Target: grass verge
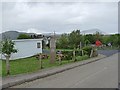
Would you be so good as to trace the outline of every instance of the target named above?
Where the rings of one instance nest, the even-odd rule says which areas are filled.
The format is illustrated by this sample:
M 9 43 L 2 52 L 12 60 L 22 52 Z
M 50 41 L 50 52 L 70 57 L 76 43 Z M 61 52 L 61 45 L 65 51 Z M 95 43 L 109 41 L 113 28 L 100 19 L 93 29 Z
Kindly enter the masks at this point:
M 41 70 L 40 67 L 40 65 L 39 60 L 38 60 L 34 57 L 30 57 L 28 58 L 13 60 L 11 60 L 10 63 L 10 71 L 11 75 L 14 75 L 26 73 L 35 72 L 39 70 Z M 43 59 L 43 67 L 44 69 L 47 68 L 60 66 L 59 62 L 57 61 L 56 60 L 55 64 L 50 64 L 49 59 L 50 58 L 46 59 Z M 4 77 L 6 76 L 6 65 L 5 60 L 0 60 L 0 61 L 2 65 L 2 74 L 1 72 L 3 78 Z M 71 60 L 67 61 L 69 60 L 62 60 L 62 65 L 69 64 L 69 63 L 73 63 L 75 61 Z M 77 60 L 78 61 L 85 60 L 89 58 L 87 56 L 83 56 L 79 58 L 82 58 Z

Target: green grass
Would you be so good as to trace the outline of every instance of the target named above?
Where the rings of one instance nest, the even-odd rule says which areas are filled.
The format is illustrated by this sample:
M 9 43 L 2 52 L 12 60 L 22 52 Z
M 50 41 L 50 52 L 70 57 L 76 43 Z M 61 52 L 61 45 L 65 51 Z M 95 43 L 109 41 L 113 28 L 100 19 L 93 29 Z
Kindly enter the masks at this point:
M 83 55 L 85 56 L 77 56 L 76 59 L 82 61 L 80 60 L 85 60 L 89 58 L 89 56 L 87 55 Z
M 13 75 L 21 74 L 26 73 L 35 72 L 39 70 L 40 70 L 40 64 L 39 60 L 38 60 L 34 57 L 31 57 L 22 59 L 15 60 L 11 60 L 10 63 L 10 74 Z M 49 59 L 44 59 L 43 62 L 43 67 L 44 69 L 47 68 L 61 66 L 57 60 L 55 63 L 56 64 L 50 64 L 50 63 Z M 2 61 L 0 64 L 2 64 L 2 75 L 3 77 L 6 76 L 6 65 L 5 60 L 0 60 L 1 61 Z M 69 63 L 73 63 L 75 61 L 71 60 L 67 61 L 69 60 L 62 60 L 62 65 L 69 64 Z M 86 56 L 83 56 L 84 59 L 87 59 Z
M 11 75 L 14 75 L 23 73 L 30 72 L 34 71 L 39 70 L 40 67 L 39 64 L 38 60 L 37 60 L 33 57 L 29 58 L 21 59 L 18 60 L 10 61 L 10 71 Z M 6 66 L 5 61 L 2 61 L 2 76 L 6 76 Z

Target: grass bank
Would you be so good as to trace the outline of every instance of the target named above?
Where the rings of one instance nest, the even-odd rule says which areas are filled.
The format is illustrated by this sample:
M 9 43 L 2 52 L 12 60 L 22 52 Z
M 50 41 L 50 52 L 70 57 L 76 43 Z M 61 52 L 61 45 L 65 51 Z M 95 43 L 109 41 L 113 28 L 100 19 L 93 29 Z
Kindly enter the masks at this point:
M 39 70 L 40 70 L 40 64 L 39 60 L 38 60 L 34 57 L 30 57 L 28 58 L 13 60 L 11 60 L 10 63 L 10 71 L 11 75 L 14 75 L 26 73 L 35 72 Z M 59 62 L 57 61 L 56 60 L 55 64 L 50 64 L 49 58 L 47 59 L 43 59 L 43 69 L 47 68 L 60 66 Z M 2 77 L 6 76 L 6 67 L 5 60 L 0 60 L 2 65 Z M 69 60 L 62 60 L 62 65 L 69 64 L 70 63 L 74 63 L 74 61 L 72 60 L 67 61 Z M 84 57 L 80 57 L 77 61 L 85 60 L 89 58 L 86 56 L 82 56 Z

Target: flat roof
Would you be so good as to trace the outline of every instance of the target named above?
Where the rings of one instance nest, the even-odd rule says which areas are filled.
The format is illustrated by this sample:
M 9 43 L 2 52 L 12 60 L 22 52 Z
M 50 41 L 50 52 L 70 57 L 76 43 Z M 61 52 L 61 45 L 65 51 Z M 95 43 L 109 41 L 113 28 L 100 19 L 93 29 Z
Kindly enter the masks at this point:
M 15 40 L 11 40 L 15 42 L 19 42 L 32 41 L 42 41 L 44 39 L 19 39 Z

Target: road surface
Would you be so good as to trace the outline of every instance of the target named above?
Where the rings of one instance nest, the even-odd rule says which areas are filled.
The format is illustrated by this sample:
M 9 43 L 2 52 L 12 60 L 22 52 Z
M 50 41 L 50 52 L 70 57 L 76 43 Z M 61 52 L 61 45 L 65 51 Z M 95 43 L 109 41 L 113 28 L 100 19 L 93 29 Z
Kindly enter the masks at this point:
M 118 54 L 114 54 L 116 55 L 113 55 L 109 57 L 105 58 L 95 62 L 85 65 L 69 70 L 66 71 L 61 73 L 44 78 L 36 80 L 31 82 L 27 82 L 23 84 L 12 87 L 10 88 L 118 88 Z
M 108 56 L 110 56 L 116 53 L 120 52 L 120 50 L 98 50 L 98 53 L 101 54 Z

